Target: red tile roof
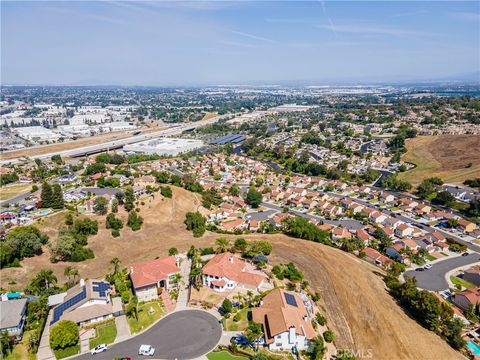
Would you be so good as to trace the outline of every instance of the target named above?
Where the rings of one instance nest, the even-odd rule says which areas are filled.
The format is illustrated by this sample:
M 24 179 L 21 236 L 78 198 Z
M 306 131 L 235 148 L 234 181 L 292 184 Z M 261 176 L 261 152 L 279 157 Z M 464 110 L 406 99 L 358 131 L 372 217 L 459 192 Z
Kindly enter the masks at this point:
M 154 284 L 161 280 L 166 280 L 170 275 L 181 272 L 176 263 L 176 259 L 174 256 L 170 256 L 170 257 L 139 263 L 134 264 L 130 266 L 130 275 L 134 288 L 138 288 L 149 285 Z

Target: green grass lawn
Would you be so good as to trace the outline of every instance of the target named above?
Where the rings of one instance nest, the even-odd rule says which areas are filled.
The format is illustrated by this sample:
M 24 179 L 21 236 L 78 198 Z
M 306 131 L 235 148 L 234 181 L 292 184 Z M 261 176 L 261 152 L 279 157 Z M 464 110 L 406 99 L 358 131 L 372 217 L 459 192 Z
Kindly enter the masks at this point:
M 141 304 L 138 307 L 138 313 L 139 317 L 138 322 L 134 317 L 128 318 L 128 323 L 130 327 L 131 333 L 137 333 L 146 328 L 157 320 L 164 316 L 166 312 L 161 301 L 159 300 Z M 154 309 L 152 313 L 150 313 L 150 308 Z
M 450 279 L 454 285 L 459 285 L 466 288 L 475 287 L 473 284 L 460 278 L 455 276 L 451 276 Z
M 79 353 L 80 349 L 80 345 L 78 345 L 64 349 L 58 350 L 54 350 L 54 352 L 56 359 L 60 359 L 75 355 Z
M 246 358 L 247 357 L 233 355 L 230 353 L 226 351 L 221 351 L 219 352 L 212 352 L 207 354 L 207 358 L 210 360 L 245 360 Z
M 227 331 L 241 331 L 245 330 L 248 326 L 248 320 L 247 316 L 250 309 L 249 308 L 245 308 L 234 314 L 232 313 L 230 317 L 231 318 L 226 319 L 226 324 L 225 326 Z M 240 314 L 240 320 L 238 321 L 234 321 L 233 319 L 235 315 Z
M 433 256 L 429 254 L 428 254 L 424 257 L 427 258 L 429 261 L 433 261 L 437 259 Z
M 96 327 L 97 337 L 90 339 L 90 349 L 94 348 L 95 347 L 100 344 L 109 344 L 114 342 L 117 334 L 117 331 L 115 322 L 110 323 L 102 326 Z

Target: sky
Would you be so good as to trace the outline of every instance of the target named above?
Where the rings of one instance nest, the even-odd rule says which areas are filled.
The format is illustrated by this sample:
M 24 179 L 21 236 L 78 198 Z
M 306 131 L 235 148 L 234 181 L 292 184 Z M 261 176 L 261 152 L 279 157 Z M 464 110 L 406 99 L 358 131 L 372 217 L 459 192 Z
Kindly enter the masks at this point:
M 477 79 L 480 72 L 480 1 L 237 1 L 190 2 L 138 1 L 9 1 L 1 0 L 1 84 L 6 85 L 100 85 L 174 86 L 253 84 L 275 84 L 285 82 L 302 82 L 319 85 L 342 83 L 380 83 L 450 79 Z

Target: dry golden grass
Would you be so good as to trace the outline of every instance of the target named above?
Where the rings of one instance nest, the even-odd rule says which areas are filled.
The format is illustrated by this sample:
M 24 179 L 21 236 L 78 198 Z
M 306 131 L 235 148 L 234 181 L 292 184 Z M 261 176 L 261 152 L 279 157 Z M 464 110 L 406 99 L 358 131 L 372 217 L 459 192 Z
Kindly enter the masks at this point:
M 376 268 L 342 251 L 315 243 L 291 238 L 283 235 L 263 235 L 254 234 L 242 236 L 248 239 L 266 238 L 272 242 L 274 250 L 271 259 L 272 263 L 292 261 L 302 270 L 314 289 L 320 291 L 322 304 L 326 310 L 330 325 L 335 332 L 337 348 L 352 349 L 362 352 L 366 357 L 370 348 L 374 359 L 406 359 L 447 360 L 460 358 L 459 354 L 454 351 L 439 337 L 423 328 L 407 315 L 389 295 Z M 164 199 L 158 194 L 152 199 L 146 199 L 140 214 L 146 219 L 141 231 L 133 232 L 128 228 L 121 230 L 121 237 L 114 239 L 105 228 L 104 220 L 100 219 L 99 234 L 89 239 L 89 245 L 95 252 L 97 258 L 79 263 L 66 263 L 50 264 L 48 250 L 42 255 L 22 261 L 22 268 L 4 269 L 0 271 L 3 287 L 10 288 L 7 283 L 11 278 L 17 281 L 17 288 L 21 289 L 36 272 L 43 268 L 52 268 L 60 281 L 64 283 L 63 268 L 68 265 L 76 266 L 84 278 L 100 277 L 111 269 L 109 263 L 113 257 L 118 257 L 124 266 L 134 262 L 166 256 L 169 247 L 176 247 L 181 251 L 185 251 L 193 244 L 198 247 L 211 246 L 220 235 L 207 232 L 201 239 L 192 238 L 191 232 L 186 231 L 183 222 L 186 211 L 196 211 L 200 205 L 200 200 L 197 195 L 175 187 L 173 199 Z M 48 218 L 40 224 L 41 229 L 48 233 L 54 242 L 58 228 L 63 224 L 64 214 L 57 214 Z M 232 241 L 239 236 L 227 235 Z M 123 211 L 120 216 L 127 217 Z
M 12 185 L 2 186 L 0 189 L 0 200 L 6 200 L 26 192 L 30 190 L 32 188 L 32 184 L 16 184 Z
M 207 120 L 215 117 L 219 115 L 217 113 L 207 112 L 202 119 L 203 120 Z
M 406 145 L 408 151 L 402 156 L 402 160 L 415 164 L 417 167 L 409 171 L 400 174 L 400 178 L 408 181 L 417 186 L 425 178 L 436 176 L 440 177 L 444 182 L 449 183 L 461 184 L 466 179 L 480 177 L 480 135 L 441 135 L 439 136 L 422 136 L 407 140 Z M 469 163 L 473 163 L 471 167 L 466 167 Z

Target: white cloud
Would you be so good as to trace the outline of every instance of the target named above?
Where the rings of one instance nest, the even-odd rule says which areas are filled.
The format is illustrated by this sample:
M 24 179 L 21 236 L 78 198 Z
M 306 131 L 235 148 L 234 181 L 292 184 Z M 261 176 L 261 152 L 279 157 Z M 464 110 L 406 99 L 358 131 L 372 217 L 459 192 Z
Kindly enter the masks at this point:
M 455 18 L 460 20 L 467 21 L 480 22 L 480 13 L 468 12 L 451 12 L 450 15 Z
M 336 33 L 352 33 L 377 34 L 395 36 L 418 35 L 432 35 L 427 33 L 410 30 L 403 29 L 376 25 L 356 24 L 339 25 L 325 24 L 316 25 L 316 27 L 332 31 Z
M 255 40 L 271 43 L 278 43 L 277 41 L 260 36 L 253 34 L 248 33 L 239 31 L 231 31 L 232 33 L 237 35 Z

